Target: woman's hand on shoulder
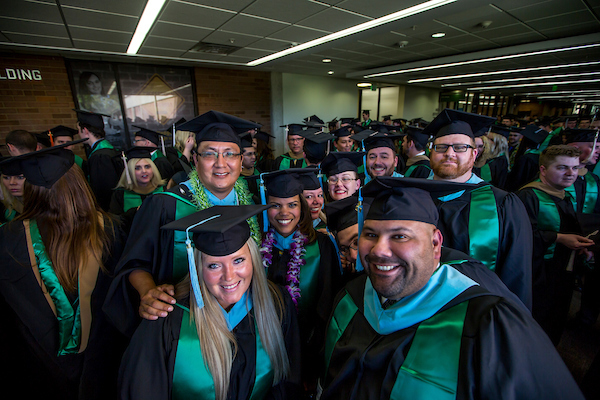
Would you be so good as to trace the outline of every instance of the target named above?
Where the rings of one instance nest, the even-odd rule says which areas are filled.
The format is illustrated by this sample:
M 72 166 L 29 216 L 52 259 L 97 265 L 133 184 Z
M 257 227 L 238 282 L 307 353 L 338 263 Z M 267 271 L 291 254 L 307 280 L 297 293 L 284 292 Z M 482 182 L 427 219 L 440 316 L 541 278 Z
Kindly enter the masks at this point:
M 173 284 L 162 284 L 149 289 L 146 293 L 141 296 L 140 302 L 139 313 L 142 318 L 150 320 L 156 320 L 160 317 L 165 317 L 174 309 L 173 304 L 177 303 L 174 297 L 175 292 Z

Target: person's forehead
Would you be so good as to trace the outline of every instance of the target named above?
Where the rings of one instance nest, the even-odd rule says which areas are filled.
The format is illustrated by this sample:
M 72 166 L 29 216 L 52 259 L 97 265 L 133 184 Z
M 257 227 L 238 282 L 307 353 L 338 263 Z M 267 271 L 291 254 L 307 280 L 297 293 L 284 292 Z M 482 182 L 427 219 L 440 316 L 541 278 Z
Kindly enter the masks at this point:
M 322 194 L 323 192 L 322 188 L 316 188 L 318 189 L 310 190 L 303 190 L 303 194 L 304 196 L 311 195 L 315 195 Z
M 288 134 L 288 139 L 303 139 L 303 137 L 299 135 L 295 134 Z
M 369 150 L 367 155 L 376 154 L 382 154 L 395 155 L 394 151 L 391 148 L 387 147 L 378 147 L 370 150 Z
M 349 242 L 351 239 L 358 236 L 358 224 L 354 224 L 338 232 L 337 231 L 337 236 L 340 243 L 345 244 L 344 242 L 347 241 Z
M 429 227 L 434 228 L 434 226 L 428 223 L 419 221 L 409 220 L 381 220 L 365 219 L 363 229 L 368 229 L 375 230 L 381 232 L 411 231 L 421 230 L 426 229 Z
M 558 166 L 562 165 L 569 166 L 574 166 L 579 165 L 579 157 L 559 156 L 557 156 L 554 161 L 554 162 L 549 165 L 552 166 Z
M 208 149 L 225 150 L 239 150 L 239 148 L 236 143 L 228 142 L 206 141 L 204 141 L 199 144 L 198 148 L 202 150 Z
M 243 151 L 246 152 L 254 152 L 254 147 L 250 146 L 251 147 L 244 147 Z

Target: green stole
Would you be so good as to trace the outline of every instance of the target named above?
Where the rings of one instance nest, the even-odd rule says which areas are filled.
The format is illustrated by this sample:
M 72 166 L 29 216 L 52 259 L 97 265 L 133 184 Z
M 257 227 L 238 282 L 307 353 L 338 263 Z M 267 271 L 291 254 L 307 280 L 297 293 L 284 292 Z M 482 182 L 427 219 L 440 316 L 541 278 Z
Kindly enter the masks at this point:
M 173 377 L 172 400 L 195 398 L 200 399 L 215 399 L 215 391 L 213 378 L 204 361 L 197 332 L 196 325 L 191 321 L 189 309 L 178 304 L 177 305 L 184 310 L 181 324 L 180 335 L 177 347 Z M 253 316 L 256 341 L 255 380 L 250 399 L 263 399 L 268 393 L 273 384 L 274 372 L 269 357 L 262 344 L 256 322 Z
M 151 160 L 154 161 L 158 158 L 165 157 L 163 153 L 159 150 L 158 149 L 154 151 L 151 156 Z
M 423 399 L 435 399 L 448 400 L 456 398 L 461 340 L 468 302 L 467 300 L 444 311 L 437 313 L 419 324 L 412 343 L 404 362 L 400 368 L 389 399 L 404 399 L 408 398 Z M 350 294 L 346 293 L 335 309 L 328 328 L 325 345 L 326 372 L 329 368 L 329 364 L 334 348 L 358 310 Z
M 316 240 L 311 244 L 305 246 L 305 253 L 302 258 L 307 262 L 300 268 L 299 281 L 299 286 L 301 295 L 298 306 L 300 315 L 306 315 L 316 308 L 318 280 L 318 275 L 320 264 L 320 251 L 318 241 Z
M 27 224 L 23 223 L 30 238 L 41 279 L 56 309 L 59 335 L 59 350 L 57 356 L 78 353 L 82 338 L 82 328 L 80 315 L 79 298 L 76 301 L 77 306 L 75 311 L 69 300 L 54 271 L 52 263 L 47 254 L 38 228 L 35 220 L 29 220 Z
M 542 190 L 532 187 L 533 192 L 536 194 L 539 204 L 539 208 L 537 216 L 537 225 L 539 230 L 548 231 L 552 231 L 558 233 L 560 230 L 561 221 L 559 212 L 557 207 L 551 196 Z M 556 243 L 552 243 L 545 252 L 544 259 L 548 260 L 553 258 L 556 247 Z M 570 195 L 571 194 L 565 191 L 565 196 L 569 196 L 575 210 L 577 209 L 575 197 Z M 540 182 L 538 179 L 534 182 Z
M 88 158 L 95 152 L 100 149 L 104 149 L 105 148 L 110 149 L 114 149 L 114 148 L 106 139 L 102 139 L 95 144 L 95 145 Z
M 174 231 L 173 267 L 173 278 L 175 282 L 181 281 L 188 274 L 188 261 L 185 241 L 186 243 L 186 231 Z M 168 195 L 178 200 L 176 203 L 175 220 L 188 216 L 198 211 L 197 207 L 191 202 L 171 192 L 159 192 L 155 195 Z
M 491 182 L 492 178 L 491 169 L 488 163 L 486 163 L 481 167 L 480 174 L 481 179 L 482 179 L 486 182 Z
M 499 245 L 499 238 L 500 232 L 496 202 L 491 185 L 487 185 L 482 187 L 475 189 L 470 192 L 471 199 L 470 203 L 469 212 L 468 232 L 469 236 L 469 254 L 474 258 L 479 260 L 491 270 L 495 272 L 497 254 Z
M 132 208 L 136 208 L 142 205 L 142 200 L 141 195 L 135 192 L 128 190 L 124 190 L 124 204 L 123 211 L 125 212 Z M 149 195 L 157 193 L 164 192 L 164 186 L 159 186 L 153 191 L 147 194 Z
M 16 210 L 8 211 L 10 210 L 6 209 L 4 214 L 5 216 L 6 221 L 11 221 L 15 218 L 17 214 Z
M 431 168 L 425 165 L 421 165 L 413 164 L 407 169 L 404 175 L 404 177 L 411 177 L 411 176 L 413 172 L 417 167 L 422 166 L 429 169 L 430 171 L 430 176 L 432 175 Z
M 554 137 L 560 134 L 563 128 L 557 128 L 548 134 L 547 136 L 538 148 L 538 149 L 540 153 L 549 146 L 549 144 L 553 137 Z
M 586 214 L 593 213 L 596 203 L 598 199 L 598 186 L 595 180 L 592 176 L 590 171 L 583 176 L 586 183 L 585 195 L 582 212 Z M 574 184 L 564 190 L 572 196 L 572 199 L 576 199 L 576 193 L 575 189 Z M 575 206 L 575 212 L 577 209 Z
M 75 158 L 75 162 L 82 170 L 83 168 L 83 159 L 79 156 L 75 154 L 74 156 Z
M 288 169 L 292 166 L 291 165 L 292 161 L 298 160 L 292 158 L 288 155 L 287 154 L 283 154 L 282 156 L 282 160 L 279 167 L 279 170 Z M 302 164 L 300 168 L 305 168 L 307 167 L 306 160 L 302 158 Z

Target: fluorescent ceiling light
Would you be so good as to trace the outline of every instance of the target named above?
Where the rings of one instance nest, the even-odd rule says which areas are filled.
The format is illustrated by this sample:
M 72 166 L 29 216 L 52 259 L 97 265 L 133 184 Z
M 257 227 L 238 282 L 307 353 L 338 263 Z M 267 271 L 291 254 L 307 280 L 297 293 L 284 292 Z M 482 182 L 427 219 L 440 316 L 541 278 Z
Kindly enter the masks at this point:
M 466 82 L 450 84 L 444 84 L 440 87 L 450 87 L 470 85 L 483 84 L 496 83 L 513 82 L 534 80 L 553 79 L 558 78 L 575 77 L 591 75 L 596 75 L 600 74 L 600 72 L 588 72 L 584 73 L 564 74 L 560 75 L 538 76 L 530 77 L 514 78 L 510 78 L 494 80 L 486 81 L 470 82 Z
M 578 84 L 589 83 L 600 82 L 600 79 L 593 79 L 589 80 L 569 81 L 544 82 L 542 82 L 523 84 L 508 85 L 496 86 L 489 86 L 468 88 L 467 90 L 471 91 L 482 90 L 490 90 L 506 88 L 528 87 L 535 86 L 549 86 L 565 84 Z
M 579 94 L 586 93 L 596 93 L 599 91 L 595 90 L 570 90 L 572 91 L 564 90 L 566 91 L 561 91 L 541 92 L 531 92 L 522 94 L 526 96 L 530 95 L 534 96 L 539 95 L 548 95 L 567 94 L 572 94 L 581 93 Z
M 329 76 L 330 75 L 334 74 L 334 71 L 330 70 L 331 71 L 328 71 Z
M 433 38 L 440 38 L 445 37 L 446 34 L 443 32 L 437 32 L 439 33 L 435 33 L 430 36 Z
M 357 83 L 357 86 L 360 87 L 370 87 L 371 85 L 371 83 Z
M 538 67 L 524 68 L 509 70 L 494 71 L 477 73 L 447 76 L 435 77 L 418 79 L 408 80 L 407 83 L 415 83 L 435 81 L 456 79 L 469 78 L 473 77 L 482 76 L 505 74 L 527 72 L 541 70 L 556 69 L 576 67 L 595 65 L 600 64 L 600 61 L 596 61 L 592 62 L 588 62 L 569 64 L 544 66 Z
M 523 57 L 540 55 L 545 54 L 568 51 L 575 50 L 581 50 L 600 46 L 600 43 L 586 45 L 572 46 L 564 48 L 552 49 L 532 52 L 485 58 L 467 61 L 449 63 L 445 64 L 434 65 L 400 70 L 377 73 L 362 76 L 366 78 L 413 72 L 443 68 L 466 65 L 489 62 Z
M 166 0 L 148 0 L 146 5 L 127 50 L 127 54 L 137 54 L 138 51 L 146 37 L 146 36 L 156 20 Z
M 248 66 L 255 66 L 291 54 L 332 41 L 382 25 L 420 13 L 455 2 L 456 0 L 430 0 L 406 9 L 354 26 L 310 41 L 290 48 L 252 61 L 245 64 Z
M 323 59 L 322 62 L 324 63 L 328 63 L 332 62 L 332 60 L 327 58 L 325 59 Z

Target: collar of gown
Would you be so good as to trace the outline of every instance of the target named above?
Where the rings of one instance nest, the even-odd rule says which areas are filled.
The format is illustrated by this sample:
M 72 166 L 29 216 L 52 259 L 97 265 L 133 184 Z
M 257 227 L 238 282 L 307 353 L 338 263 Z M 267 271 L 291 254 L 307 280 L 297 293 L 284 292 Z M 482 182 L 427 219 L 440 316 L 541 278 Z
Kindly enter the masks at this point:
M 205 187 L 205 191 L 210 202 L 213 206 L 232 205 L 238 205 L 237 194 L 233 188 L 228 195 L 224 199 L 220 199 L 213 194 Z M 191 180 L 186 181 L 181 183 L 187 187 L 191 192 L 195 192 L 194 191 L 191 185 Z
M 252 296 L 248 296 L 249 288 L 241 298 L 228 312 L 219 305 L 220 309 L 221 309 L 227 324 L 229 331 L 232 331 L 245 317 L 252 308 L 253 307 Z
M 440 197 L 438 199 L 443 202 L 453 200 L 463 195 L 465 191 L 463 190 L 462 190 L 455 193 Z M 472 173 L 470 178 L 464 183 L 469 184 L 477 184 L 484 181 L 483 180 L 483 179 Z M 433 176 L 431 176 L 426 179 L 428 179 L 433 180 Z

